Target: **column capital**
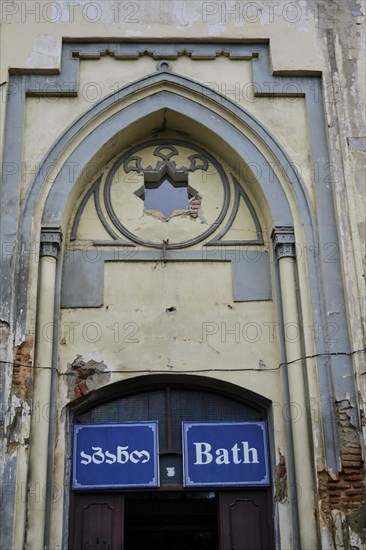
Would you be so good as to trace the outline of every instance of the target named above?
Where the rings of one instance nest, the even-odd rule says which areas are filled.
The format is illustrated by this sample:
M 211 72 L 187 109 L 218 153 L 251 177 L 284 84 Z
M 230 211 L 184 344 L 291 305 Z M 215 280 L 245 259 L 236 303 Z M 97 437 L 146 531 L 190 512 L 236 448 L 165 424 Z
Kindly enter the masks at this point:
M 278 259 L 289 257 L 296 258 L 296 252 L 295 241 L 294 228 L 291 226 L 275 226 L 272 231 L 271 237 L 273 242 L 275 251 Z
M 41 228 L 40 249 L 40 257 L 49 256 L 58 259 L 59 252 L 61 247 L 62 237 L 62 233 L 60 228 L 55 228 L 50 227 L 50 228 Z

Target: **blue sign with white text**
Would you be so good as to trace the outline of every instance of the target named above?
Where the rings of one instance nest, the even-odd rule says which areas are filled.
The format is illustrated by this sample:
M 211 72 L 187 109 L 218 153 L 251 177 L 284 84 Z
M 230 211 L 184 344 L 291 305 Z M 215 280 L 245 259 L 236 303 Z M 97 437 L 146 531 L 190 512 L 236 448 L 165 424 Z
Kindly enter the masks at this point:
M 195 486 L 270 486 L 268 459 L 267 436 L 266 422 L 262 421 L 254 422 L 221 422 L 217 423 L 207 422 L 183 422 L 183 450 L 184 472 L 184 486 L 188 487 Z
M 118 488 L 149 487 L 159 487 L 158 448 L 158 422 L 140 422 L 139 423 L 74 425 L 73 476 L 73 489 Z

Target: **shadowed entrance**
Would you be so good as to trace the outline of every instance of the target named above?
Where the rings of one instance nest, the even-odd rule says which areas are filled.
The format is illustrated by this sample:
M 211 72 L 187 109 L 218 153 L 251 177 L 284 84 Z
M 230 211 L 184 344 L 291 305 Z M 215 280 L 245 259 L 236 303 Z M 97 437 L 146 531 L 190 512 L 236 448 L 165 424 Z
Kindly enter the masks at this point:
M 138 493 L 125 495 L 125 550 L 172 550 L 218 550 L 218 498 L 215 492 L 166 492 L 162 493 Z
M 69 550 L 269 550 L 274 549 L 272 507 L 272 491 L 270 487 L 188 489 L 183 487 L 182 421 L 225 421 L 266 420 L 266 411 L 259 398 L 254 403 L 253 396 L 240 389 L 240 396 L 230 393 L 231 386 L 220 382 L 220 392 L 211 380 L 176 376 L 167 378 L 160 377 L 154 385 L 139 389 L 137 385 L 125 392 L 116 392 L 114 399 L 109 395 L 93 406 L 82 409 L 74 415 L 74 422 L 80 424 L 153 421 L 159 421 L 159 438 L 160 488 L 153 490 L 130 490 L 125 488 L 118 491 L 72 491 L 70 503 L 70 527 Z

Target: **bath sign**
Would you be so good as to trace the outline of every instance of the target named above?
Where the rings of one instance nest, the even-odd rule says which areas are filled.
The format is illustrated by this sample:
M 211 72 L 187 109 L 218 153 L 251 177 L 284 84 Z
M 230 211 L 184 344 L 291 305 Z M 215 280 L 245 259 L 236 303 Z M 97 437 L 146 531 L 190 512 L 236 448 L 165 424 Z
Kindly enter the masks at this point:
M 98 424 L 78 425 L 74 426 L 73 477 L 73 489 L 126 488 L 149 487 L 159 487 L 158 448 L 158 427 L 157 422 L 140 422 L 138 423 L 108 424 Z
M 223 422 L 217 423 L 183 422 L 183 443 L 184 485 L 188 487 L 219 486 L 265 486 L 270 484 L 268 461 L 267 434 L 266 423 L 261 421 L 255 422 Z

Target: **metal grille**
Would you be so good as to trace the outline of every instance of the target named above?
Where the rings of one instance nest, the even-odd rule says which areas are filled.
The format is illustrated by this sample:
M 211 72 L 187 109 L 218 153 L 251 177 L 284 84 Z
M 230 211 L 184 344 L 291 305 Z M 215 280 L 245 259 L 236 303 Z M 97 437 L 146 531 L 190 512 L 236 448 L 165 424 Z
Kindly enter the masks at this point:
M 260 419 L 259 413 L 243 404 L 220 395 L 198 391 L 172 390 L 171 394 L 172 410 L 172 432 L 173 448 L 181 450 L 182 445 L 181 428 L 182 421 L 230 421 Z
M 177 389 L 166 387 L 161 389 L 142 392 L 122 397 L 96 406 L 78 417 L 78 422 L 85 423 L 134 422 L 152 420 L 159 421 L 159 444 L 160 452 L 182 452 L 182 440 L 181 425 L 182 421 L 233 421 L 258 420 L 263 418 L 263 414 L 236 400 L 211 392 L 206 392 L 181 388 Z

